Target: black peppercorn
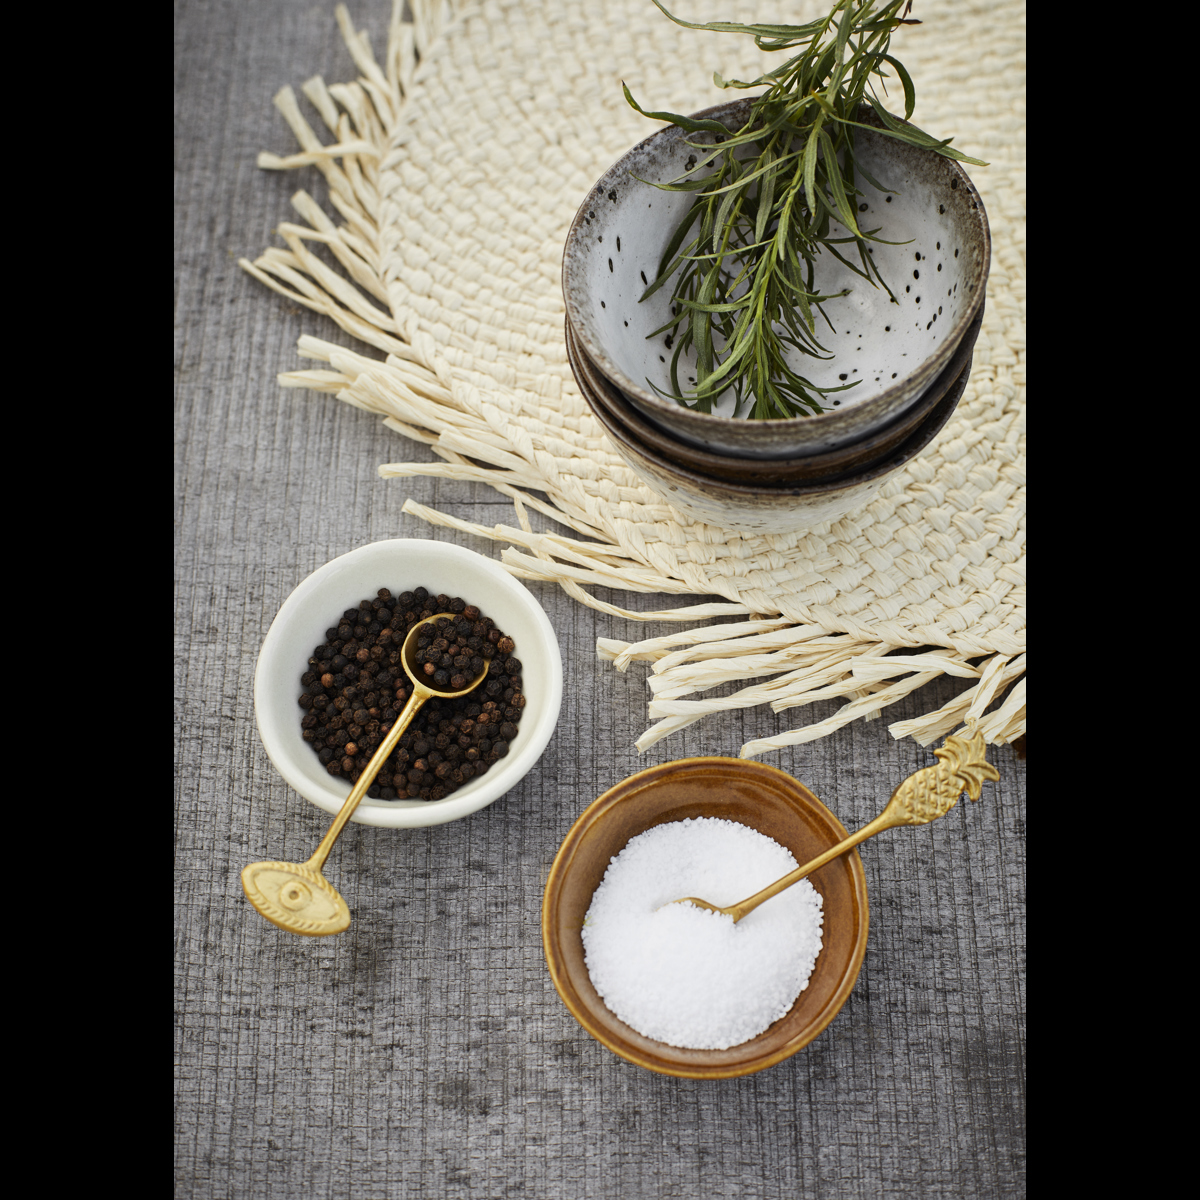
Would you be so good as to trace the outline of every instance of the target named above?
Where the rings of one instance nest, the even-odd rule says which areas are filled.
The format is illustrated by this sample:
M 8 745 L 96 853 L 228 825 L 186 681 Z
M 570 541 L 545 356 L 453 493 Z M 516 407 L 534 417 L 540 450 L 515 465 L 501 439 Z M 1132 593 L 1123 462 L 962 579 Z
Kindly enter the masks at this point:
M 302 733 L 330 774 L 353 781 L 359 777 L 412 693 L 401 665 L 401 645 L 414 624 L 442 613 L 430 635 L 418 638 L 416 663 L 434 687 L 459 692 L 488 666 L 487 680 L 467 696 L 437 698 L 420 709 L 366 795 L 378 799 L 441 799 L 466 782 L 485 773 L 491 763 L 506 755 L 525 702 L 520 690 L 522 664 L 512 656 L 516 645 L 473 605 L 444 593 L 433 597 L 421 587 L 395 597 L 384 587 L 376 596 L 344 611 L 336 625 L 325 630 L 325 643 L 316 647 L 301 678 Z

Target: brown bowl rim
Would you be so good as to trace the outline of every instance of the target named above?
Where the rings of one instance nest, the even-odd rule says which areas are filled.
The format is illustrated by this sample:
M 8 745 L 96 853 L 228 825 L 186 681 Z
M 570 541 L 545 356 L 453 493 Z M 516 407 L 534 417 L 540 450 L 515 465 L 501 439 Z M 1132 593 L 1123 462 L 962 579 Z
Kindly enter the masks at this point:
M 692 1079 L 719 1079 L 740 1077 L 762 1071 L 794 1055 L 821 1034 L 839 1013 L 852 992 L 864 960 L 870 925 L 869 899 L 861 860 L 855 848 L 835 860 L 849 871 L 860 919 L 851 955 L 836 988 L 817 1015 L 797 1035 L 775 1049 L 741 1061 L 706 1065 L 694 1057 L 706 1054 L 728 1055 L 732 1051 L 697 1051 L 672 1047 L 649 1039 L 612 1017 L 631 1037 L 626 1041 L 617 1041 L 578 998 L 567 977 L 552 907 L 584 835 L 607 811 L 644 788 L 658 776 L 701 765 L 727 764 L 779 777 L 785 791 L 797 795 L 833 828 L 835 845 L 849 833 L 831 810 L 799 780 L 771 764 L 723 756 L 701 756 L 676 760 L 644 769 L 610 787 L 584 809 L 564 838 L 551 867 L 544 890 L 542 912 L 543 949 L 552 982 L 562 1002 L 585 1031 L 620 1058 L 656 1073 Z M 658 1056 L 637 1043 L 659 1046 L 671 1057 Z M 742 1045 L 754 1044 L 758 1037 Z

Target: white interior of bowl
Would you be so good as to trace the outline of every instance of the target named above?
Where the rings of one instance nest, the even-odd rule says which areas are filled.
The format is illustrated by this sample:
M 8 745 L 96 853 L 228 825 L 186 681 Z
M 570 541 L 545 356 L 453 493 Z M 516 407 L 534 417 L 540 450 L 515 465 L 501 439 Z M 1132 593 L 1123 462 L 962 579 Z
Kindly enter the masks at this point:
M 351 820 L 361 824 L 391 827 L 417 827 L 448 822 L 471 814 L 504 795 L 538 761 L 556 726 L 562 699 L 562 667 L 557 638 L 545 613 L 528 589 L 496 563 L 460 546 L 420 539 L 397 539 L 369 544 L 329 562 L 303 581 L 283 604 L 262 644 L 255 675 L 255 709 L 259 732 L 270 759 L 290 786 L 310 801 L 331 814 L 338 812 L 351 789 L 347 781 L 329 775 L 311 747 L 302 740 L 301 678 L 315 647 L 325 642 L 325 632 L 348 609 L 386 586 L 395 595 L 420 586 L 474 603 L 515 641 L 527 703 L 509 753 L 486 773 L 440 801 L 363 799 Z
M 859 226 L 894 244 L 873 244 L 871 254 L 895 296 L 861 278 L 827 252 L 818 258 L 816 284 L 822 294 L 850 289 L 848 296 L 825 302 L 828 325 L 818 319 L 817 337 L 833 358 L 824 361 L 792 351 L 788 356 L 793 369 L 821 387 L 856 385 L 828 399 L 826 406 L 845 411 L 890 390 L 904 392 L 907 378 L 952 337 L 960 337 L 974 304 L 969 280 L 979 277 L 979 245 L 955 232 L 964 226 L 960 203 L 947 204 L 945 181 L 919 165 L 904 144 L 866 130 L 857 130 L 856 154 L 868 173 L 892 191 L 882 192 L 860 179 Z M 676 128 L 634 149 L 600 184 L 581 223 L 580 238 L 594 244 L 574 261 L 568 287 L 573 319 L 586 346 L 596 346 L 620 374 L 615 381 L 649 417 L 656 411 L 639 402 L 638 392 L 671 391 L 669 335 L 646 336 L 670 320 L 672 282 L 641 303 L 648 281 L 653 281 L 670 235 L 691 202 L 691 194 L 664 192 L 638 179 L 666 182 L 681 176 L 695 152 Z M 694 354 L 680 360 L 679 382 L 694 385 Z M 719 416 L 735 416 L 733 393 L 727 391 L 712 411 Z M 929 381 L 915 380 L 904 402 L 915 400 Z

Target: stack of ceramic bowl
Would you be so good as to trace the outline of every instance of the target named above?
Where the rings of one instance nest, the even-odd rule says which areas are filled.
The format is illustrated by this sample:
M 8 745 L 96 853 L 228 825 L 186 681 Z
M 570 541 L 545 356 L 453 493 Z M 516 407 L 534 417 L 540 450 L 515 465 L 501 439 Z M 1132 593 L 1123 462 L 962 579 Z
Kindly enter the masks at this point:
M 821 414 L 778 420 L 753 420 L 734 414 L 731 395 L 704 414 L 671 399 L 671 338 L 657 331 L 671 321 L 671 284 L 641 300 L 657 273 L 663 251 L 693 195 L 652 187 L 684 175 L 697 138 L 671 125 L 633 148 L 599 180 L 579 210 L 566 241 L 563 270 L 567 354 L 578 386 L 621 457 L 647 486 L 692 518 L 742 532 L 771 533 L 810 528 L 868 502 L 887 479 L 924 450 L 945 425 L 964 391 L 982 318 L 991 242 L 982 201 L 962 168 L 951 160 L 866 130 L 857 131 L 856 158 L 886 192 L 860 180 L 859 227 L 877 232 L 871 252 L 892 293 L 873 286 L 828 255 L 818 260 L 817 289 L 823 293 L 850 292 L 823 305 L 829 322 L 816 332 L 829 357 L 795 359 L 796 370 L 822 388 L 856 385 L 829 397 Z M 699 113 L 736 129 L 746 118 L 750 101 L 739 101 Z M 694 363 L 680 358 L 681 382 Z

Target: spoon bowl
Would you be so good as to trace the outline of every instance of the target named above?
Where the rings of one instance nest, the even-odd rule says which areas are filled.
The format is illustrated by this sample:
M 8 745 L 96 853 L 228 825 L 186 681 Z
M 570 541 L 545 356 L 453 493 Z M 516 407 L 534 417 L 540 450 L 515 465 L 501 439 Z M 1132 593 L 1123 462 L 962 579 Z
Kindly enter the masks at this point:
M 423 664 L 417 662 L 417 644 L 422 630 L 444 619 L 454 619 L 454 613 L 441 613 L 415 624 L 406 636 L 401 652 L 401 664 L 413 687 L 411 696 L 359 777 L 316 852 L 304 863 L 266 861 L 249 864 L 241 873 L 243 889 L 254 908 L 268 920 L 287 931 L 306 936 L 326 936 L 345 931 L 351 920 L 349 909 L 341 895 L 323 877 L 321 869 L 336 840 L 420 708 L 432 697 L 451 699 L 465 695 L 483 683 L 491 662 L 486 660 L 482 671 L 463 687 L 452 690 L 431 686 Z

